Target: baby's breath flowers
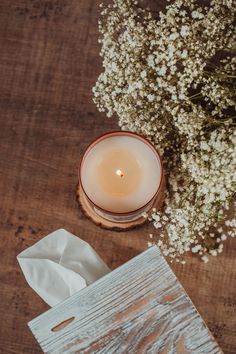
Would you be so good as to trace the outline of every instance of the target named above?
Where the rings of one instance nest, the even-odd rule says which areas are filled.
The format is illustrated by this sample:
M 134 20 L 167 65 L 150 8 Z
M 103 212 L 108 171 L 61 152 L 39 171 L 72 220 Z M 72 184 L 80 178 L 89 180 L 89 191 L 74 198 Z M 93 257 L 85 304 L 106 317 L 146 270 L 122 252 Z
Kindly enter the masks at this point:
M 166 8 L 165 12 L 160 12 L 158 19 L 154 19 L 150 11 L 142 9 L 136 0 L 113 0 L 112 4 L 103 7 L 101 20 L 99 26 L 101 37 L 103 64 L 104 70 L 100 75 L 93 90 L 95 103 L 100 111 L 106 111 L 109 117 L 116 113 L 119 119 L 119 124 L 122 129 L 142 133 L 154 143 L 162 154 L 167 178 L 167 194 L 163 208 L 158 211 L 154 210 L 148 217 L 158 231 L 158 241 L 152 233 L 148 244 L 157 243 L 165 255 L 184 263 L 181 256 L 188 251 L 199 255 L 204 262 L 208 262 L 208 254 L 215 256 L 222 252 L 224 242 L 228 236 L 235 236 L 236 222 L 230 215 L 236 185 L 235 120 L 235 78 L 236 72 L 234 19 L 236 8 L 232 0 L 211 0 L 208 5 L 201 6 L 193 0 L 177 0 Z

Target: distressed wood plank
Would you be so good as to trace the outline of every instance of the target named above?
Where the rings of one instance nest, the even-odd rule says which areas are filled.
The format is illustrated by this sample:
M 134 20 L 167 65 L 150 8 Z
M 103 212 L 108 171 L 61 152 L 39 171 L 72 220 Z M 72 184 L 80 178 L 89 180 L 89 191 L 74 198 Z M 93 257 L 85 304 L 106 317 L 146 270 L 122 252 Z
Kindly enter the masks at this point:
M 42 315 L 30 322 L 29 326 L 45 353 L 105 353 L 109 354 L 116 353 L 182 353 L 202 354 L 206 353 L 217 354 L 222 352 L 213 338 L 199 314 L 169 266 L 160 253 L 159 249 L 154 246 L 120 267 Z M 69 319 L 69 325 L 60 330 L 51 331 L 58 325 Z

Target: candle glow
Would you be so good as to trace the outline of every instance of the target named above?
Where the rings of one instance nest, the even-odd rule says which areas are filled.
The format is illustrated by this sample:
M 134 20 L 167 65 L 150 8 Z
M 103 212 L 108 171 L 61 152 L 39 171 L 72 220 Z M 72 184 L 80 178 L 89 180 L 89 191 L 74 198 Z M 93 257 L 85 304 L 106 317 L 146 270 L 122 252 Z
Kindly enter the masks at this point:
M 109 133 L 105 136 L 97 139 L 87 150 L 83 158 L 81 166 L 81 183 L 86 194 L 89 199 L 96 207 L 106 212 L 118 214 L 127 213 L 131 213 L 143 207 L 151 201 L 158 189 L 161 182 L 162 170 L 161 162 L 158 154 L 151 144 L 141 137 L 135 134 L 126 132 L 118 132 L 114 133 Z
M 117 171 L 116 169 L 116 173 L 119 177 L 123 177 L 124 176 L 123 172 L 119 169 Z

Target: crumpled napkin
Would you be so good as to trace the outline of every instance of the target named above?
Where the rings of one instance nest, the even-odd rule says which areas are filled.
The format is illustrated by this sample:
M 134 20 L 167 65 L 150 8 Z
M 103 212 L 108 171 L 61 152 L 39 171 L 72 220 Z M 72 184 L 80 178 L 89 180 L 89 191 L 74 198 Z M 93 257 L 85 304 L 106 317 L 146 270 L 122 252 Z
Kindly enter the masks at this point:
M 22 252 L 16 257 L 28 283 L 48 305 L 53 306 L 64 300 L 70 296 L 98 279 L 111 271 L 88 243 L 84 241 L 63 229 L 59 229 L 45 237 L 35 244 Z

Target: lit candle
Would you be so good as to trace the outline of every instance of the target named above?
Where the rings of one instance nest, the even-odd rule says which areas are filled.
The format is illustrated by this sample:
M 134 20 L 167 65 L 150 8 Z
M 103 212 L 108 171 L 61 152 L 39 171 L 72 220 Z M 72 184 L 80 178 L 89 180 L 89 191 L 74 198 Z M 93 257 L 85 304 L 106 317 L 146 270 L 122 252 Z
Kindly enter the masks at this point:
M 134 133 L 119 131 L 121 132 L 111 132 L 100 137 L 88 147 L 82 159 L 80 170 L 80 183 L 85 194 L 94 207 L 97 213 L 106 218 L 118 221 L 137 219 L 142 213 L 148 209 L 153 202 L 160 188 L 163 177 L 163 173 L 162 164 L 158 153 L 151 143 L 142 137 Z

